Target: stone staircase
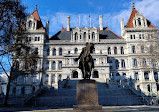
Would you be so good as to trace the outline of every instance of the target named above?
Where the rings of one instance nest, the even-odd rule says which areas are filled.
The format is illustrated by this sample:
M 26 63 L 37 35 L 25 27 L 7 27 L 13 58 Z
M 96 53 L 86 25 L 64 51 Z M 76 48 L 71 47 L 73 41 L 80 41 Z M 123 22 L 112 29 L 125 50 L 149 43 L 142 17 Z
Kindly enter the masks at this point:
M 142 97 L 138 96 L 134 93 L 128 88 L 123 88 L 119 87 L 116 85 L 112 86 L 112 85 L 108 87 L 106 84 L 107 83 L 99 83 L 98 81 L 98 94 L 99 104 L 102 105 L 109 105 L 113 106 L 122 105 L 120 106 L 127 105 L 143 105 L 144 103 Z M 35 98 L 30 101 L 29 104 L 29 105 L 42 106 L 61 106 L 59 107 L 66 106 L 64 107 L 68 106 L 73 107 L 71 106 L 76 105 L 76 85 L 78 81 L 79 80 L 70 80 L 67 87 L 66 88 L 62 88 L 62 86 L 56 90 L 52 88 L 48 89 L 45 93 L 39 95 Z

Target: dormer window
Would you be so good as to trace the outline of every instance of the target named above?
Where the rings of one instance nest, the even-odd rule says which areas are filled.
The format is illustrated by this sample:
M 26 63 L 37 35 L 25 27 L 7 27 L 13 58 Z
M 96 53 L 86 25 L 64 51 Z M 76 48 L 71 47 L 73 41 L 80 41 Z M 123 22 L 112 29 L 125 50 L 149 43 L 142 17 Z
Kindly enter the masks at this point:
M 76 31 L 75 36 L 75 41 L 78 40 L 78 33 Z
M 140 27 L 141 25 L 141 20 L 142 19 L 138 18 L 138 23 Z
M 32 21 L 30 20 L 28 24 L 28 28 L 31 29 L 32 25 Z

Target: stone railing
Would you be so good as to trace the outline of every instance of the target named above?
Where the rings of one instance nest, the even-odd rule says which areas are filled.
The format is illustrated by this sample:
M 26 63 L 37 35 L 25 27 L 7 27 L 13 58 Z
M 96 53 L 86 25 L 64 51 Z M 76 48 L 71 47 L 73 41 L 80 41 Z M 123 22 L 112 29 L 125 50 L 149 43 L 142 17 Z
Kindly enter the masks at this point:
M 146 105 L 150 105 L 151 103 L 151 99 L 142 92 L 140 91 L 142 90 L 137 90 L 130 85 L 128 86 L 131 91 L 137 95 L 142 97 L 144 99 L 142 100 L 146 102 Z

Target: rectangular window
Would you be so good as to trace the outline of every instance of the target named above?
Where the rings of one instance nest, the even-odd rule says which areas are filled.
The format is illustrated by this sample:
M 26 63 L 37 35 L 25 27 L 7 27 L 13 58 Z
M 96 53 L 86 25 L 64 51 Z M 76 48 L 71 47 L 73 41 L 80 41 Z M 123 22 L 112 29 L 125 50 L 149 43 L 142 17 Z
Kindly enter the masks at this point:
M 40 41 L 40 37 L 38 37 L 38 41 Z
M 133 35 L 133 36 L 135 40 L 135 35 Z
M 142 39 L 144 39 L 144 34 L 142 34 Z
M 36 36 L 34 41 L 38 41 L 38 38 Z
M 139 39 L 142 39 L 142 35 L 140 33 L 139 35 Z
M 148 72 L 145 72 L 144 75 L 145 80 L 149 80 L 149 76 Z
M 133 37 L 134 36 L 130 35 L 130 39 L 133 39 Z
M 28 37 L 28 41 L 30 42 L 31 41 L 31 37 Z
M 138 73 L 139 72 L 135 72 L 134 76 L 135 74 L 135 80 L 139 80 Z

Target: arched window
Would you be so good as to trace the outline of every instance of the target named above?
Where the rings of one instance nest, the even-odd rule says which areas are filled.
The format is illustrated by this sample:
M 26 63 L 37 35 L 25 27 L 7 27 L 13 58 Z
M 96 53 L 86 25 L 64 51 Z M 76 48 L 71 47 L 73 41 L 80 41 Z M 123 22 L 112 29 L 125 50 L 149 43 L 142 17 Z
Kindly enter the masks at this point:
M 59 61 L 58 68 L 60 71 L 62 68 L 62 61 Z
M 118 74 L 117 72 L 116 76 L 120 76 L 119 72 Z
M 93 71 L 93 73 L 92 77 L 95 78 L 99 78 L 98 71 L 94 70 L 96 71 Z
M 17 65 L 15 65 L 16 69 L 19 69 L 19 62 L 17 60 L 15 64 Z
M 32 93 L 35 93 L 35 87 L 33 85 L 32 89 Z
M 96 64 L 96 59 L 94 59 L 94 64 Z
M 115 62 L 116 69 L 120 68 L 119 67 L 119 61 L 117 59 Z
M 157 83 L 158 80 L 158 73 L 156 72 L 154 72 L 154 78 Z
M 139 80 L 138 72 L 135 72 L 134 77 L 135 80 Z
M 145 80 L 149 80 L 149 76 L 148 72 L 144 72 L 144 76 Z
M 144 46 L 141 46 L 141 53 L 144 53 Z
M 96 40 L 95 39 L 95 33 L 93 31 L 92 36 L 92 41 Z
M 38 54 L 38 48 L 35 48 L 35 54 Z
M 52 74 L 51 81 L 52 84 L 56 83 L 55 82 L 55 74 Z
M 77 71 L 73 71 L 72 76 L 74 78 L 78 78 L 78 72 Z
M 46 64 L 46 70 L 50 69 L 49 68 L 49 61 L 47 59 Z
M 34 68 L 36 71 L 37 67 L 37 61 L 34 61 Z
M 112 48 L 108 47 L 108 54 L 111 54 L 111 49 Z
M 150 85 L 147 85 L 147 89 L 149 93 L 150 91 Z
M 56 49 L 54 47 L 53 50 L 52 55 L 55 56 L 56 54 Z
M 84 32 L 83 37 L 84 41 L 86 41 L 86 32 Z
M 16 92 L 16 87 L 14 87 L 13 89 L 13 93 L 15 96 Z
M 121 67 L 124 67 L 125 69 L 125 61 L 123 59 L 121 62 Z
M 142 19 L 138 18 L 138 23 L 140 27 L 141 25 L 141 20 Z
M 21 90 L 21 94 L 24 95 L 25 93 L 25 87 L 22 87 Z
M 45 76 L 45 84 L 48 84 L 49 76 L 47 73 Z
M 78 53 L 78 49 L 76 48 L 75 47 L 74 54 L 77 54 Z
M 47 56 L 51 55 L 50 54 L 50 50 L 51 49 L 47 48 Z
M 74 58 L 74 65 L 78 64 L 78 63 Z
M 76 31 L 75 36 L 75 41 L 78 40 L 78 33 Z
M 124 49 L 125 48 L 121 47 L 121 54 L 124 54 Z
M 62 76 L 63 75 L 59 74 L 58 79 L 58 81 L 61 81 L 62 80 Z
M 135 67 L 139 66 L 137 64 L 137 59 L 133 59 L 134 68 Z
M 143 58 L 143 66 L 146 66 L 146 60 L 147 59 Z
M 95 54 L 95 48 L 94 48 L 92 53 Z
M 59 55 L 62 56 L 62 48 L 59 48 Z
M 52 70 L 55 70 L 56 66 L 56 62 L 54 60 L 52 63 Z
M 117 47 L 114 47 L 114 54 L 117 54 Z
M 28 28 L 31 29 L 32 25 L 32 21 L 30 20 L 28 23 Z
M 132 53 L 136 53 L 135 48 L 135 46 L 132 46 Z

